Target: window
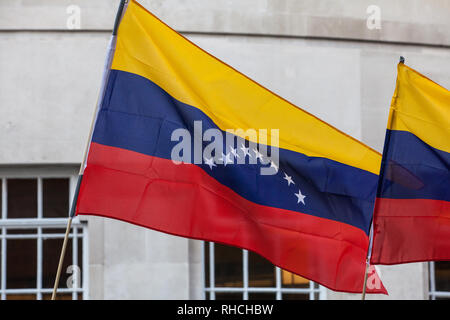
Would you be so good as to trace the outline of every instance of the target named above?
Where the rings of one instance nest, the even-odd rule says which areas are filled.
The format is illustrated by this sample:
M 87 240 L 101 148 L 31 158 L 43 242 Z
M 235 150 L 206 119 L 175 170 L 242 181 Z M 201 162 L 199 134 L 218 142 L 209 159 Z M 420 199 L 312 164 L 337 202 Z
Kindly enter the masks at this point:
M 439 299 L 450 299 L 450 261 L 441 261 L 437 262 L 429 262 L 429 270 L 430 286 L 429 295 L 430 299 L 434 300 Z
M 23 168 L 0 168 L 0 205 L 1 209 L 0 224 L 0 291 L 1 299 L 50 299 L 55 278 L 66 227 L 71 197 L 76 183 L 75 168 L 51 168 L 47 167 L 37 168 L 25 167 Z M 82 275 L 80 270 L 87 270 L 87 225 L 74 218 L 58 291 L 58 299 L 78 299 L 87 298 L 87 275 Z
M 257 299 L 261 300 L 266 299 L 276 300 L 287 299 L 295 299 L 305 300 L 324 299 L 326 294 L 325 288 L 311 281 L 276 267 L 268 261 L 253 252 L 210 242 L 203 242 L 204 290 L 204 295 L 205 299 L 215 300 L 221 299 L 250 300 Z

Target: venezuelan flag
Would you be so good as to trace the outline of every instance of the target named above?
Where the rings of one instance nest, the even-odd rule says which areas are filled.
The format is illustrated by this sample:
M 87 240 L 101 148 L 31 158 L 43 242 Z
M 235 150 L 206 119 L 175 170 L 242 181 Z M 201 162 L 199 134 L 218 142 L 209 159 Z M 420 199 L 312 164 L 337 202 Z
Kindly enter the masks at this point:
M 391 105 L 386 135 L 379 189 L 377 196 L 374 215 L 374 235 L 371 262 L 378 264 L 393 264 L 411 262 L 441 260 L 450 260 L 450 92 L 401 62 L 398 66 L 397 84 Z
M 236 246 L 256 252 L 282 268 L 318 282 L 331 289 L 350 292 L 362 292 L 365 262 L 368 245 L 368 232 L 371 221 L 381 156 L 375 151 L 288 102 L 207 53 L 164 24 L 135 1 L 130 1 L 119 27 L 112 65 L 96 121 L 77 204 L 77 214 L 90 214 L 118 219 L 171 234 Z M 180 141 L 172 141 L 174 132 L 179 129 L 204 136 L 212 129 L 234 139 L 242 138 L 243 143 L 222 152 L 222 161 L 192 155 L 181 163 L 173 162 L 172 152 Z M 263 141 L 273 154 L 279 153 L 279 163 L 267 162 L 260 151 L 249 146 Z M 247 130 L 259 129 L 278 130 L 279 144 L 264 140 L 260 130 L 256 135 L 246 135 Z M 260 175 L 260 168 L 271 166 L 276 174 Z M 368 292 L 385 292 L 384 286 L 369 287 Z M 194 140 L 203 148 L 207 147 L 207 142 Z

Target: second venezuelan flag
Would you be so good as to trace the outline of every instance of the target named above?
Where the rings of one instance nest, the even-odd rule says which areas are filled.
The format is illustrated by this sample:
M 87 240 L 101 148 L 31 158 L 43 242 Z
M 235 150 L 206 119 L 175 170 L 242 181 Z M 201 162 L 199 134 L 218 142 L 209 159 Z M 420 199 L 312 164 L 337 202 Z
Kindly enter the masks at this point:
M 450 92 L 414 70 L 401 63 L 398 66 L 398 73 L 396 89 L 392 100 L 387 128 L 379 188 L 376 201 L 374 216 L 374 236 L 371 262 L 378 264 L 393 264 L 423 261 L 450 260 Z

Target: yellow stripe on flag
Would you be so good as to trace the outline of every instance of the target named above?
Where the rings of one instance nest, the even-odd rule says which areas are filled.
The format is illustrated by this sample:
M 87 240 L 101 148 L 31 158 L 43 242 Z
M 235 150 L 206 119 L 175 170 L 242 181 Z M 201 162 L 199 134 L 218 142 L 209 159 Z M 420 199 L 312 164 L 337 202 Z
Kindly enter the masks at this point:
M 269 129 L 279 129 L 280 147 L 310 156 L 327 158 L 377 174 L 379 173 L 381 155 L 365 145 L 276 95 L 201 49 L 170 28 L 134 1 L 131 1 L 121 22 L 118 33 L 117 46 L 112 66 L 113 69 L 134 73 L 150 80 L 155 83 L 176 99 L 199 109 L 214 121 L 217 126 L 223 130 L 232 129 Z
M 431 146 L 446 152 L 450 152 L 450 91 L 442 87 L 431 80 L 405 65 L 401 62 L 398 67 L 397 85 L 391 105 L 391 110 L 388 123 L 388 129 L 394 130 L 409 131 Z

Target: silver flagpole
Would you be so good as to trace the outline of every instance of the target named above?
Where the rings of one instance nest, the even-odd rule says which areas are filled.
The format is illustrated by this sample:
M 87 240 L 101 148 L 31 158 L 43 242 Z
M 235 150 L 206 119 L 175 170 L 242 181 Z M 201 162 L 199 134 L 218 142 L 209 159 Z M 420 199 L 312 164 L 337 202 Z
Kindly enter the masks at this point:
M 91 123 L 90 130 L 84 153 L 83 160 L 81 164 L 74 196 L 72 202 L 64 239 L 56 275 L 52 296 L 51 300 L 55 301 L 60 278 L 69 236 L 73 218 L 75 216 L 77 199 L 78 199 L 79 191 L 83 175 L 85 169 L 94 127 L 97 120 L 98 113 L 100 109 L 106 89 L 106 86 L 109 76 L 116 45 L 117 33 L 121 19 L 126 9 L 129 0 L 121 0 L 117 14 L 111 38 L 108 46 L 106 58 L 103 71 L 101 86 L 93 118 Z
M 367 286 L 368 270 L 369 270 L 371 254 L 373 241 L 373 220 L 372 218 L 371 226 L 369 234 L 369 245 L 366 257 L 366 263 L 364 277 L 363 289 L 362 296 L 362 300 L 365 300 L 366 290 Z

